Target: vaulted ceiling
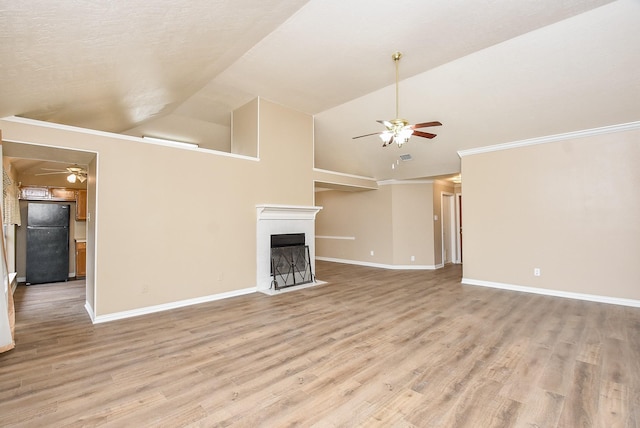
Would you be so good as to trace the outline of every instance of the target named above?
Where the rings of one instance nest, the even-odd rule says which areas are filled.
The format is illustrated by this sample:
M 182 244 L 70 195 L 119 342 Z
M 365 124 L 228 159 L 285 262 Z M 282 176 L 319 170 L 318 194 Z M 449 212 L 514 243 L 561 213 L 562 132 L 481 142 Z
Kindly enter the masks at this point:
M 381 179 L 430 177 L 459 171 L 456 150 L 638 120 L 640 115 L 640 43 L 640 2 L 636 0 L 465 0 L 395 0 L 238 0 L 230 1 L 190 0 L 103 2 L 33 0 L 28 2 L 4 2 L 0 7 L 0 117 L 13 115 L 130 135 L 151 135 L 198 143 L 204 147 L 228 151 L 230 111 L 259 96 L 315 116 L 315 155 L 317 167 Z M 440 119 L 444 126 L 431 129 L 439 135 L 433 141 L 414 137 L 404 146 L 383 148 L 375 136 L 354 140 L 350 137 L 382 130 L 376 120 L 395 118 L 395 72 L 391 54 L 399 50 L 405 53 L 400 63 L 400 116 L 414 123 Z M 398 163 L 398 155 L 409 153 L 414 160 Z

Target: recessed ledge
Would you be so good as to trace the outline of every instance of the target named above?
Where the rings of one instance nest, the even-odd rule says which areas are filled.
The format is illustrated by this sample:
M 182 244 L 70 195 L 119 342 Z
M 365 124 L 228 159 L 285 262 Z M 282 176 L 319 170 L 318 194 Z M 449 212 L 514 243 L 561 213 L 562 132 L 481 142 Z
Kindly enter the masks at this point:
M 257 220 L 315 220 L 315 216 L 323 207 L 307 206 L 281 205 L 256 205 L 257 213 Z

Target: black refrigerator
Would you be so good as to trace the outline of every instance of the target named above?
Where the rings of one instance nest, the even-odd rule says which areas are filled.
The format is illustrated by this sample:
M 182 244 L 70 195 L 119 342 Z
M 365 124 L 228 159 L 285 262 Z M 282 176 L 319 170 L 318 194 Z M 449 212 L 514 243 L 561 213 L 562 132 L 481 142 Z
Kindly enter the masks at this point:
M 26 270 L 26 285 L 35 284 L 68 281 L 69 265 L 69 234 L 70 204 L 29 203 L 27 210 L 27 247 Z

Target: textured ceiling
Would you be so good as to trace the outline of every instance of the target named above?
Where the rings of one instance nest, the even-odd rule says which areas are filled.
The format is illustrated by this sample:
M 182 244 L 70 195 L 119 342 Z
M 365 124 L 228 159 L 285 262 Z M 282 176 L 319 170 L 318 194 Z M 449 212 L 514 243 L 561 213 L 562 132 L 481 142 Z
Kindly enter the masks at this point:
M 196 142 L 207 148 L 228 149 L 230 111 L 259 96 L 316 116 L 316 163 L 318 167 L 380 178 L 413 178 L 452 173 L 460 167 L 455 150 L 638 119 L 638 52 L 640 4 L 637 0 L 465 0 L 399 0 L 392 3 L 381 0 L 236 0 L 232 1 L 186 0 L 103 2 L 33 0 L 28 2 L 4 2 L 0 7 L 0 117 L 13 115 L 133 135 L 152 135 Z M 394 70 L 391 54 L 398 49 L 405 53 L 400 65 L 400 115 L 413 122 L 439 120 L 444 123 L 433 141 L 414 137 L 402 150 L 410 150 L 414 160 L 390 169 L 399 153 L 395 146 L 382 150 L 374 137 L 351 141 L 352 136 L 380 130 L 376 119 L 392 119 L 395 113 Z

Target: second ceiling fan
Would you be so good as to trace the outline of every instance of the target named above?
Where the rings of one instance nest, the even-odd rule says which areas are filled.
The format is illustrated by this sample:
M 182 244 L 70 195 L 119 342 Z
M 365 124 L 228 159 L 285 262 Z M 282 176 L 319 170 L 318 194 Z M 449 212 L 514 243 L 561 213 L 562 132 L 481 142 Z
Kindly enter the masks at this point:
M 395 142 L 400 147 L 407 142 L 412 135 L 430 139 L 436 137 L 436 134 L 420 131 L 417 129 L 443 125 L 439 121 L 435 121 L 420 123 L 411 126 L 406 119 L 401 119 L 398 112 L 399 108 L 399 61 L 402 56 L 402 52 L 396 52 L 391 56 L 395 63 L 396 73 L 396 118 L 391 120 L 376 120 L 385 126 L 386 130 L 379 132 L 362 135 L 352 138 L 355 139 L 375 135 L 379 135 L 383 142 L 382 148 Z
M 87 179 L 87 170 L 81 167 L 76 164 L 70 167 L 66 167 L 65 170 L 46 168 L 42 168 L 42 170 L 49 171 L 53 171 L 55 172 L 50 172 L 35 174 L 37 176 L 51 175 L 62 174 L 67 174 L 67 180 L 71 183 L 75 183 L 77 179 L 80 183 L 84 183 Z

